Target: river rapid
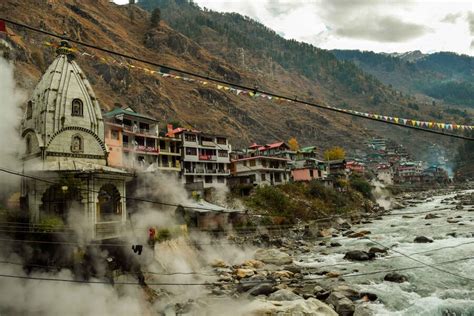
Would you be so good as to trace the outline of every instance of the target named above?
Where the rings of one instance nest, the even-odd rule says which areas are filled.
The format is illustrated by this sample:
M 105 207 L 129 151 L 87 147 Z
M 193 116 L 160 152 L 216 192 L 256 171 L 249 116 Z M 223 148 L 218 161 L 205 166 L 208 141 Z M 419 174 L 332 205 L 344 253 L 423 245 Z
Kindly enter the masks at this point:
M 473 190 L 440 195 L 412 195 L 407 203 L 411 206 L 393 211 L 387 215 L 351 227 L 352 231 L 369 230 L 367 238 L 329 237 L 331 243 L 338 243 L 342 246 L 333 247 L 321 246 L 319 251 L 302 254 L 295 258 L 298 265 L 314 272 L 314 278 L 319 278 L 317 272 L 328 271 L 344 274 L 345 283 L 362 292 L 375 293 L 378 298 L 375 302 L 365 303 L 357 308 L 355 315 L 410 315 L 443 316 L 452 315 L 461 316 L 474 315 L 474 205 L 462 201 L 462 195 L 467 196 L 471 194 Z M 362 250 L 367 251 L 372 247 L 384 248 L 390 248 L 387 254 L 378 254 L 375 260 L 356 262 L 343 259 L 346 252 L 352 250 Z M 408 282 L 398 283 L 384 281 L 384 277 L 390 270 L 419 267 L 415 269 L 400 270 L 396 272 L 407 277 Z M 416 236 L 426 236 L 434 241 L 430 243 L 414 243 Z M 329 286 L 339 283 L 341 279 L 323 279 L 320 283 Z M 434 268 L 425 266 L 419 262 L 435 266 L 448 272 L 444 272 Z M 380 273 L 368 274 L 377 271 L 385 271 Z

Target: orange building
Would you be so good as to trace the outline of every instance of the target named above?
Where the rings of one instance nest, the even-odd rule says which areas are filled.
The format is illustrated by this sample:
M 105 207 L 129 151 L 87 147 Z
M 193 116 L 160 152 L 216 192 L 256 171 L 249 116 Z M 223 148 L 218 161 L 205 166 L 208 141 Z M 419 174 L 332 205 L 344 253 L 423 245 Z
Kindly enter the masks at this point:
M 181 170 L 181 140 L 177 138 L 160 135 L 158 121 L 151 117 L 138 113 L 129 107 L 124 108 L 117 108 L 109 112 L 104 114 L 105 126 L 105 141 L 109 151 L 108 162 L 110 166 L 143 171 L 154 171 L 158 170 L 180 172 Z

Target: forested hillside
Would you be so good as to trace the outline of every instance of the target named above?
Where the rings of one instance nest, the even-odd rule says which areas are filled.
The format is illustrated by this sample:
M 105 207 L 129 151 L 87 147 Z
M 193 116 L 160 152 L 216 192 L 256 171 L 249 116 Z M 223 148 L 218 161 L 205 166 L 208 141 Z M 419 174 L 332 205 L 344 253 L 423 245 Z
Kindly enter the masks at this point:
M 59 1 L 8 0 L 0 2 L 0 11 L 13 19 L 46 30 L 146 59 L 211 76 L 324 104 L 416 119 L 462 122 L 458 113 L 444 113 L 440 107 L 417 101 L 411 96 L 399 92 L 366 73 L 351 62 L 339 61 L 332 53 L 309 45 L 283 39 L 271 30 L 248 18 L 235 14 L 223 14 L 207 11 L 185 1 L 164 0 L 141 2 L 136 5 L 119 6 L 106 0 Z M 316 145 L 322 149 L 338 144 L 350 152 L 360 148 L 366 139 L 375 135 L 389 135 L 416 153 L 420 153 L 433 140 L 451 149 L 458 145 L 449 139 L 333 113 L 295 104 L 284 104 L 264 99 L 238 95 L 189 82 L 169 79 L 127 66 L 124 59 L 83 47 L 79 47 L 77 61 L 90 80 L 103 108 L 110 109 L 116 106 L 131 105 L 142 113 L 152 115 L 164 123 L 174 121 L 208 132 L 228 135 L 235 147 L 245 146 L 254 141 L 264 143 L 296 137 L 301 145 Z M 16 67 L 16 75 L 21 86 L 29 93 L 54 57 L 54 50 L 41 44 L 55 39 L 8 25 L 11 35 L 9 40 L 14 48 L 12 59 Z M 153 3 L 148 12 L 139 7 Z M 147 67 L 151 66 L 133 62 L 136 66 Z
M 365 51 L 351 50 L 333 50 L 333 52 L 338 59 L 353 62 L 385 83 L 409 93 L 421 93 L 449 104 L 466 106 L 474 109 L 474 57 L 447 52 L 442 52 L 430 54 L 416 54 L 416 58 L 408 54 L 394 56 L 389 54 L 383 54 Z

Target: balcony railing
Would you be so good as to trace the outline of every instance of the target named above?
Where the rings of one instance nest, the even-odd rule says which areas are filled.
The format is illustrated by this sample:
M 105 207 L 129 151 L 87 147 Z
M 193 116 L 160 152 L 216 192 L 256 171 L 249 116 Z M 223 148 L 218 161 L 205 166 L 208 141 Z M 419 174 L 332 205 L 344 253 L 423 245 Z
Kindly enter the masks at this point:
M 199 155 L 199 160 L 214 161 L 218 160 L 217 159 L 217 156 L 213 155 Z
M 203 146 L 210 147 L 214 147 L 217 145 L 214 142 L 210 141 L 202 141 L 201 144 Z
M 228 175 L 230 174 L 230 170 L 214 169 L 210 169 L 192 168 L 187 168 L 184 170 L 185 174 L 195 174 L 193 173 L 202 174 L 213 174 L 224 175 Z

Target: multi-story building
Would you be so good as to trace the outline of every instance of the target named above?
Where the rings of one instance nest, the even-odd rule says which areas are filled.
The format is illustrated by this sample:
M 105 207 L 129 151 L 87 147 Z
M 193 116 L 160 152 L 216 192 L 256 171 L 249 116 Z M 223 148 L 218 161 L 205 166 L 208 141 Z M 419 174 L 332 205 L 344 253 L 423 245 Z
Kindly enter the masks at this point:
M 224 186 L 227 182 L 227 178 L 230 174 L 229 166 L 230 162 L 230 155 L 231 147 L 226 136 L 208 134 L 195 130 L 183 128 L 179 128 L 173 129 L 169 126 L 167 136 L 180 139 L 182 144 L 182 179 L 185 184 L 202 183 L 204 188 Z
M 310 181 L 320 179 L 325 179 L 328 174 L 328 168 L 326 164 L 322 161 L 314 158 L 308 158 L 295 161 L 291 169 L 291 174 L 293 181 Z
M 158 123 L 156 119 L 136 112 L 130 107 L 118 108 L 104 114 L 105 124 L 105 140 L 109 150 L 109 154 L 108 161 L 111 166 L 142 171 L 169 171 L 177 173 L 181 171 L 181 142 L 180 138 L 168 137 L 160 134 Z
M 267 156 L 251 156 L 232 160 L 231 166 L 232 180 L 233 185 L 242 184 L 265 185 L 274 185 L 287 183 L 290 179 L 290 170 L 288 166 L 289 159 Z

